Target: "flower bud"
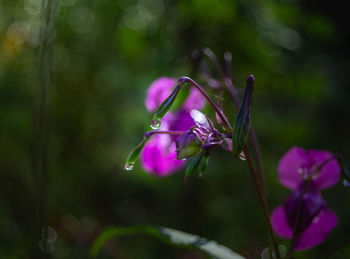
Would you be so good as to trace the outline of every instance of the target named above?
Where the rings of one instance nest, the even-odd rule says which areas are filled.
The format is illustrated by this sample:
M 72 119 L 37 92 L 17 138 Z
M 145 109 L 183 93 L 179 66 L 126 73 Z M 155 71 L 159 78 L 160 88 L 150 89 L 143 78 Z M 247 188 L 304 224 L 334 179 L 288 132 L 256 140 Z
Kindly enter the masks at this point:
M 179 83 L 170 95 L 159 107 L 154 114 L 153 117 L 151 124 L 151 128 L 153 129 L 157 129 L 159 128 L 161 124 L 161 120 L 166 114 L 169 111 L 181 88 L 181 86 Z
M 179 160 L 187 158 L 192 156 L 198 153 L 202 144 L 202 143 L 196 134 L 190 130 L 177 138 L 176 143 L 176 147 L 177 159 Z
M 129 171 L 133 170 L 134 165 L 149 138 L 150 137 L 144 137 L 142 141 L 130 152 L 126 160 L 124 167 L 125 170 Z
M 251 74 L 247 79 L 247 83 L 244 98 L 241 106 L 236 117 L 235 123 L 234 125 L 232 141 L 233 141 L 233 152 L 236 158 L 240 154 L 246 144 L 249 132 L 250 124 L 250 112 L 252 101 L 252 96 L 254 84 L 254 78 Z

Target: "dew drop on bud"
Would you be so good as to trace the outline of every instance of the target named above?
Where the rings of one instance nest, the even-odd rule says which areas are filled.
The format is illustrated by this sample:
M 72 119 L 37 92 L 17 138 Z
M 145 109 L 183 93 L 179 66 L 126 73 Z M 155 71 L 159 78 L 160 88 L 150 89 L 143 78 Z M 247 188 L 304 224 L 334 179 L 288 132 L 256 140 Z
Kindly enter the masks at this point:
M 152 129 L 156 130 L 160 128 L 161 122 L 160 120 L 152 120 L 150 126 Z
M 350 187 L 350 182 L 345 179 L 343 181 L 343 185 L 347 187 Z
M 244 152 L 242 151 L 239 156 L 240 160 L 245 161 L 246 159 Z
M 134 167 L 134 164 L 130 163 L 129 164 L 125 164 L 124 169 L 127 171 L 132 171 Z

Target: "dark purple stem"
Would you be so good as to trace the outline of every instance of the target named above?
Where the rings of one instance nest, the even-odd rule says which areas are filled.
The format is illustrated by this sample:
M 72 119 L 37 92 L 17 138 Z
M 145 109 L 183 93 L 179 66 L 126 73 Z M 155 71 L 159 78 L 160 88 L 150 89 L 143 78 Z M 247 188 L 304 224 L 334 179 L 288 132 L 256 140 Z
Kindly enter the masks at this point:
M 261 204 L 263 208 L 264 213 L 267 225 L 268 225 L 268 229 L 270 233 L 272 239 L 273 249 L 277 258 L 277 259 L 281 259 L 281 258 L 276 237 L 273 230 L 270 216 L 266 201 L 259 182 L 250 154 L 247 147 L 245 147 L 244 150 L 244 154 L 246 158 L 247 163 L 252 176 L 255 187 L 256 190 Z
M 295 221 L 293 227 L 293 233 L 292 238 L 290 244 L 290 248 L 288 252 L 288 258 L 291 259 L 293 258 L 293 254 L 295 245 L 295 242 L 298 238 L 300 234 L 298 231 L 297 232 L 300 223 L 302 208 L 302 200 L 301 198 L 298 202 L 297 206 L 296 215 Z M 303 194 L 305 191 L 305 189 L 307 185 L 305 181 L 302 188 L 303 190 Z
M 346 239 L 341 243 L 331 250 L 323 257 L 321 258 L 323 259 L 327 259 L 344 246 L 348 243 L 350 242 L 350 237 Z
M 200 92 L 207 100 L 214 109 L 224 123 L 231 132 L 232 130 L 232 128 L 229 122 L 226 117 L 222 114 L 222 112 L 212 99 L 211 99 L 203 88 L 193 80 L 191 78 L 187 77 L 181 77 L 178 81 L 178 82 L 183 84 L 186 82 L 188 82 L 198 89 Z
M 232 79 L 231 71 L 232 63 L 232 55 L 228 52 L 224 53 L 225 67 L 225 72 L 222 68 L 214 52 L 210 48 L 206 48 L 201 51 L 212 62 L 220 76 L 224 78 L 224 83 L 231 97 L 236 108 L 239 109 L 241 105 L 237 89 L 234 85 Z M 257 137 L 254 129 L 252 125 L 249 132 L 249 136 L 252 144 L 257 165 L 257 170 L 259 175 L 259 179 L 261 183 L 264 195 L 267 196 L 266 181 L 264 175 L 264 168 L 259 145 Z
M 253 148 L 256 161 L 257 165 L 257 169 L 259 176 L 259 178 L 261 182 L 264 195 L 267 196 L 266 180 L 264 176 L 264 170 L 263 161 L 261 156 L 259 144 L 253 125 L 252 124 L 249 133 L 249 135 Z M 224 80 L 226 87 L 229 92 L 234 104 L 238 110 L 241 105 L 241 103 L 239 98 L 237 89 L 233 83 L 231 74 L 232 58 L 231 54 L 226 52 L 224 56 L 226 68 L 224 75 Z
M 266 188 L 266 181 L 264 175 L 264 169 L 258 141 L 252 125 L 249 132 L 249 136 L 252 143 L 256 160 L 259 178 L 257 175 L 247 147 L 245 147 L 244 152 L 246 157 L 247 163 L 251 173 L 260 201 L 262 205 L 271 237 L 273 245 L 273 250 L 275 250 L 276 255 L 278 259 L 281 258 L 275 235 L 272 226 L 268 208 L 267 203 L 265 198 L 267 193 Z M 224 83 L 231 97 L 236 108 L 239 109 L 241 105 L 237 89 L 234 85 L 231 78 L 231 71 L 232 57 L 230 53 L 224 53 L 225 63 L 225 72 L 221 67 L 219 62 L 215 54 L 209 49 L 205 49 L 202 51 L 214 65 L 218 72 L 224 79 Z
M 168 131 L 156 130 L 152 130 L 154 131 L 149 131 L 144 134 L 144 137 L 148 138 L 152 136 L 152 135 L 159 134 L 176 135 L 181 135 L 185 133 L 187 131 Z

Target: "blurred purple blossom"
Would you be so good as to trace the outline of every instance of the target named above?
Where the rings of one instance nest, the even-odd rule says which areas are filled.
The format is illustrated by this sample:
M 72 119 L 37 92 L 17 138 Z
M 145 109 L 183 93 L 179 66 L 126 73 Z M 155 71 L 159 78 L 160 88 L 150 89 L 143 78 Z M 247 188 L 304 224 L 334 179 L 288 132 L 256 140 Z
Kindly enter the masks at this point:
M 294 234 L 293 250 L 302 250 L 309 249 L 323 242 L 327 237 L 330 232 L 337 224 L 337 218 L 334 212 L 328 209 L 326 203 L 321 196 L 320 191 L 333 185 L 339 180 L 340 172 L 339 164 L 333 154 L 327 151 L 311 150 L 307 151 L 299 147 L 292 147 L 281 159 L 279 163 L 278 172 L 280 183 L 293 191 L 283 204 L 275 209 L 271 216 L 273 227 L 276 234 L 284 238 L 292 238 Z
M 145 101 L 145 105 L 148 111 L 150 112 L 154 112 L 166 98 L 170 95 L 172 90 L 175 86 L 176 84 L 176 80 L 172 78 L 162 77 L 153 82 L 148 89 Z
M 148 141 L 143 150 L 140 157 L 142 166 L 144 170 L 159 177 L 163 177 L 173 173 L 181 168 L 185 163 L 186 161 L 176 160 L 176 149 L 175 142 L 178 136 L 160 135 L 155 135 Z M 159 130 L 178 131 L 188 131 L 195 123 L 190 113 L 193 109 L 200 110 L 205 106 L 205 99 L 199 92 L 197 89 L 191 88 L 189 95 L 181 107 L 176 112 L 169 112 L 163 117 L 161 126 Z M 176 80 L 171 78 L 161 77 L 153 82 L 148 89 L 145 104 L 148 111 L 154 112 L 160 105 L 171 93 L 176 84 Z

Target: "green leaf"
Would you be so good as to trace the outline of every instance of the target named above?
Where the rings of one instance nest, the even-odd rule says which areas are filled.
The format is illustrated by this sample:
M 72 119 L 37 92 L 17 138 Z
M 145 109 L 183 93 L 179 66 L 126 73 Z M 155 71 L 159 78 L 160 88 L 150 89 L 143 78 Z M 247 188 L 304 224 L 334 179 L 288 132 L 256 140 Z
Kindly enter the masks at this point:
M 110 228 L 102 232 L 95 240 L 90 250 L 90 255 L 95 258 L 104 244 L 109 240 L 116 237 L 126 235 L 143 234 L 147 234 L 157 238 L 158 239 L 173 246 L 189 249 L 197 249 L 202 251 L 206 253 L 213 258 L 218 259 L 243 259 L 244 257 L 234 252 L 230 249 L 217 243 L 198 236 L 173 229 L 158 226 L 142 225 L 141 226 L 123 227 L 118 227 Z

